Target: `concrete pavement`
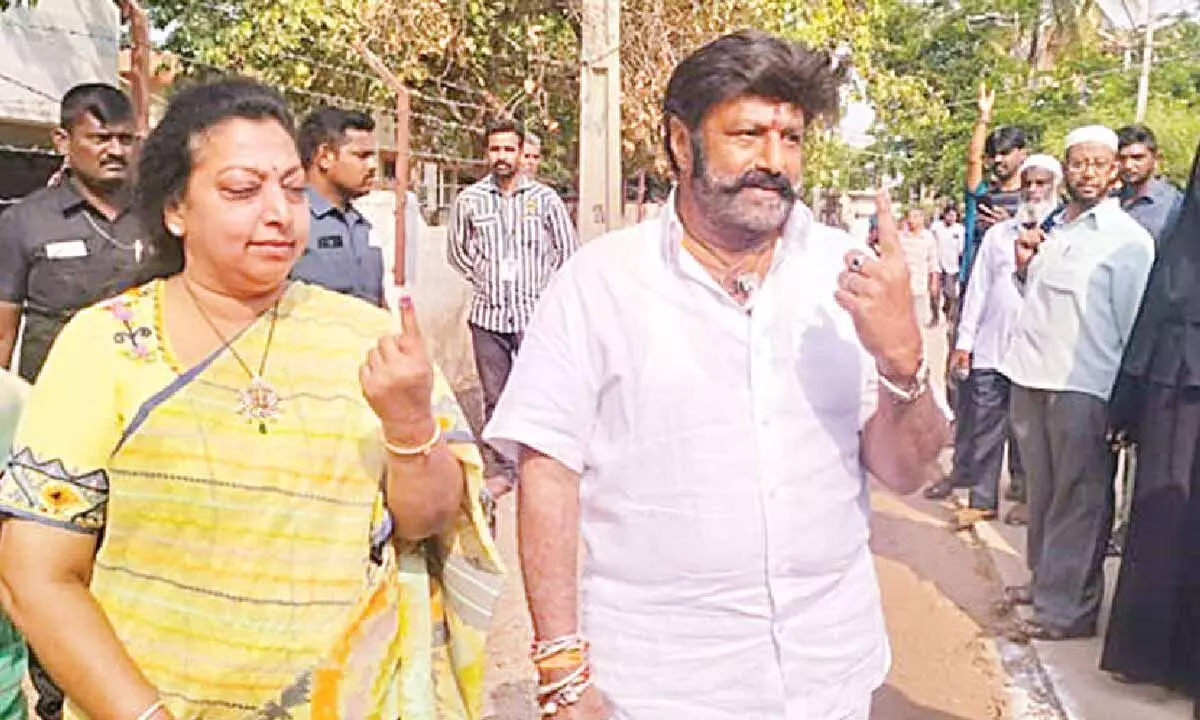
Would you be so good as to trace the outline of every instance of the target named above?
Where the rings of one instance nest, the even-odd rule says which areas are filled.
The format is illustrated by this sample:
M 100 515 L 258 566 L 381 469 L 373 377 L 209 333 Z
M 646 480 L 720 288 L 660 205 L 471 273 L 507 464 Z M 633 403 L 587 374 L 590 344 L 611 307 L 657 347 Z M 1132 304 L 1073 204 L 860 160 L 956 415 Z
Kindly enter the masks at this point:
M 1001 642 L 1000 652 L 1013 676 L 1013 716 L 1015 720 L 1062 718 L 1066 720 L 1192 720 L 1192 704 L 1188 698 L 1159 687 L 1119 683 L 1098 668 L 1120 559 L 1110 557 L 1105 564 L 1106 593 L 1099 632 L 1095 638 L 1053 642 L 1034 641 L 1026 650 Z M 962 533 L 964 540 L 984 546 L 1004 585 L 1024 584 L 1030 581 L 1025 559 L 1025 530 L 994 521 L 977 525 L 974 530 Z M 942 386 L 946 342 L 944 329 L 926 332 L 926 346 L 939 390 Z M 946 505 L 915 498 L 913 504 L 929 506 Z M 1025 660 L 1015 663 L 1006 662 L 1011 656 L 1023 656 Z M 1007 510 L 1007 504 L 1002 503 L 1000 518 Z M 1009 480 L 1006 472 L 1001 482 L 1006 486 Z M 965 504 L 965 491 L 959 491 L 961 501 Z

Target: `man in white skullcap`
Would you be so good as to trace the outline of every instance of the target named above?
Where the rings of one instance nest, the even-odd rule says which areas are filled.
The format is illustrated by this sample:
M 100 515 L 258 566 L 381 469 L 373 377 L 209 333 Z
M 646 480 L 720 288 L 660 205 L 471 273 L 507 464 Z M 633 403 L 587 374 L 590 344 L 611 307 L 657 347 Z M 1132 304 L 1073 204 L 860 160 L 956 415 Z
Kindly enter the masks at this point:
M 1022 184 L 1021 201 L 1016 216 L 992 226 L 985 234 L 977 253 L 971 282 L 964 297 L 955 348 L 951 356 L 951 364 L 958 377 L 971 379 L 961 387 L 970 394 L 969 402 L 962 405 L 972 413 L 967 434 L 956 441 L 955 462 L 961 476 L 973 479 L 968 505 L 956 514 L 957 529 L 964 529 L 977 522 L 995 519 L 999 506 L 999 481 L 1007 445 L 1009 471 L 1015 486 L 1024 487 L 1024 472 L 1009 423 L 1010 380 L 998 370 L 1023 298 L 1013 282 L 1016 242 L 1024 226 L 1036 227 L 1057 208 L 1063 172 L 1059 161 L 1050 155 L 1036 154 L 1024 160 L 1018 171 Z M 1021 521 L 1025 510 L 1010 513 L 1006 520 Z
M 1021 628 L 1032 639 L 1055 640 L 1094 635 L 1103 595 L 1103 563 L 1112 514 L 1113 471 L 1107 434 L 1108 404 L 1124 350 L 1136 318 L 1154 254 L 1154 239 L 1108 195 L 1119 171 L 1116 133 L 1103 126 L 1086 126 L 1068 134 L 1064 162 L 1068 203 L 1043 223 L 1021 228 L 1016 244 L 1014 281 L 1024 297 L 1000 371 L 1012 381 L 1012 424 L 1027 475 L 1029 508 L 1028 562 L 1032 572 L 1032 584 L 1006 589 L 1009 602 L 1033 604 L 1034 617 Z

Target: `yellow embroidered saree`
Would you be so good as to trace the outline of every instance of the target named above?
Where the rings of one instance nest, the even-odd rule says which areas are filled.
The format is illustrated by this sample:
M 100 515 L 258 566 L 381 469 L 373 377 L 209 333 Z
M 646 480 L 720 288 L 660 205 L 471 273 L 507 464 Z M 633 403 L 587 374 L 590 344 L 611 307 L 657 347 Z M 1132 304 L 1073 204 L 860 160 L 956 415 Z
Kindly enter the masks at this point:
M 239 394 L 249 383 L 245 368 L 229 351 L 219 351 L 192 369 L 179 367 L 161 328 L 163 283 L 155 282 L 80 313 L 62 333 L 31 397 L 16 440 L 13 462 L 0 487 L 0 512 L 85 532 L 104 532 L 91 587 L 122 642 L 178 719 L 293 718 L 297 720 L 478 718 L 485 637 L 502 570 L 477 501 L 482 466 L 464 418 L 444 378 L 437 376 L 434 411 L 468 478 L 467 500 L 452 531 L 418 545 L 395 548 L 381 492 L 386 460 L 378 423 L 358 388 L 358 368 L 367 350 L 392 327 L 387 314 L 360 301 L 295 283 L 283 298 L 269 348 L 269 313 L 232 342 L 239 356 L 256 365 L 267 351 L 264 376 L 279 392 L 281 413 L 264 431 L 238 413 Z

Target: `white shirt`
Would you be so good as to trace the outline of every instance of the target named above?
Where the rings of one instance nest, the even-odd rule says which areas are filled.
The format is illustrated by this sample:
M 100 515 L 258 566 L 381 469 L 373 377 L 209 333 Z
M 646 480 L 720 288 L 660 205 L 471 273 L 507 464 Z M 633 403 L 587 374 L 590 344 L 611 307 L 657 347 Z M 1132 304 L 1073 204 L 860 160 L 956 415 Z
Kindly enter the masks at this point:
M 1020 229 L 1019 221 L 1011 219 L 994 225 L 984 235 L 965 294 L 957 334 L 956 349 L 972 353 L 972 368 L 994 370 L 999 368 L 1010 340 L 1013 325 L 1024 301 L 1012 277 L 1016 268 L 1015 248 Z
M 844 233 L 815 223 L 809 209 L 797 204 L 750 312 L 736 304 L 680 245 L 682 233 L 672 198 L 662 217 L 592 241 L 570 260 L 544 293 L 485 437 L 511 454 L 513 441 L 535 448 L 581 474 L 581 532 L 585 547 L 581 599 L 583 631 L 591 642 L 596 681 L 624 720 L 839 720 L 862 707 L 887 674 L 890 657 L 868 537 L 869 498 L 859 455 L 861 428 L 875 407 L 875 363 L 859 344 L 850 316 L 833 301 L 837 278 L 849 248 L 866 249 Z
M 915 233 L 904 231 L 900 232 L 899 240 L 909 272 L 911 291 L 914 296 L 925 296 L 929 294 L 930 275 L 941 272 L 937 256 L 937 243 L 932 233 L 927 228 Z
M 936 241 L 939 265 L 942 273 L 958 274 L 964 245 L 964 227 L 960 222 L 947 226 L 940 218 L 932 224 L 931 229 Z
M 1083 392 L 1108 401 L 1120 365 L 1122 354 L 1134 325 L 1154 255 L 1154 241 L 1147 231 L 1120 209 L 1116 199 L 1107 199 L 1069 223 L 1063 224 L 1061 215 L 1030 265 L 1024 299 L 1001 370 L 1013 383 L 1032 389 Z

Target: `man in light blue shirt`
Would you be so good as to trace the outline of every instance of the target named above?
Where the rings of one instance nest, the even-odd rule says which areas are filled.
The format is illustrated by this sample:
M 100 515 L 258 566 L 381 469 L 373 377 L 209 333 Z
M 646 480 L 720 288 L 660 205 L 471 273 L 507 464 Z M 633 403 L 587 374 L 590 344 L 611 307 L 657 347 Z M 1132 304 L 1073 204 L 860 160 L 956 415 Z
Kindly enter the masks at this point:
M 384 265 L 382 249 L 370 243 L 371 224 L 351 203 L 371 190 L 376 174 L 375 122 L 363 113 L 332 108 L 320 108 L 305 118 L 299 132 L 298 143 L 309 184 L 307 190 L 311 215 L 308 247 L 293 270 L 292 277 L 360 298 L 377 306 L 384 306 Z
M 1103 595 L 1103 563 L 1112 515 L 1113 470 L 1108 440 L 1108 402 L 1140 304 L 1154 254 L 1154 239 L 1108 195 L 1119 169 L 1116 133 L 1103 126 L 1088 126 L 1067 135 L 1065 163 L 1068 204 L 1048 222 L 1023 228 L 1017 241 L 1015 280 L 1025 296 L 1000 371 L 1012 381 L 1012 422 L 1027 476 L 1029 506 L 1028 561 L 1032 574 L 1032 585 L 1009 588 L 1006 596 L 1014 603 L 1033 603 L 1035 617 L 1022 628 L 1031 639 L 1055 640 L 1094 635 Z

